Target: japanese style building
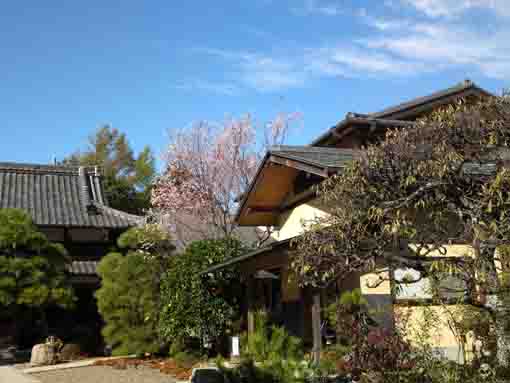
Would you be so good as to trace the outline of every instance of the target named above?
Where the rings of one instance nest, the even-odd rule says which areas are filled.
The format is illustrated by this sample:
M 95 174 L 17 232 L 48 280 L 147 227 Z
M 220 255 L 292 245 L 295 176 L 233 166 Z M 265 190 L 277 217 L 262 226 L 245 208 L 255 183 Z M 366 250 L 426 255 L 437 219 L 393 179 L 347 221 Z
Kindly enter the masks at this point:
M 328 214 L 328 207 L 320 204 L 312 187 L 328 177 L 342 171 L 346 164 L 358 155 L 366 144 L 379 142 L 389 128 L 405 128 L 413 125 L 417 119 L 443 107 L 463 99 L 469 101 L 490 96 L 490 93 L 480 88 L 467 79 L 456 86 L 370 114 L 348 113 L 345 118 L 307 146 L 279 146 L 271 148 L 266 154 L 239 207 L 236 218 L 239 226 L 271 226 L 275 228 L 273 236 L 274 242 L 267 246 L 206 270 L 204 275 L 237 264 L 247 285 L 246 321 L 249 332 L 254 330 L 254 310 L 266 310 L 276 322 L 285 326 L 291 333 L 299 336 L 316 351 L 321 348 L 321 305 L 344 291 L 359 287 L 370 306 L 384 313 L 381 317 L 382 325 L 393 326 L 395 312 L 406 303 L 414 301 L 426 302 L 423 286 L 396 294 L 390 282 L 399 271 L 381 268 L 388 280 L 374 288 L 369 288 L 367 283 L 375 278 L 375 274 L 356 275 L 332 285 L 330 289 L 318 291 L 298 286 L 289 266 L 289 255 L 292 250 L 292 239 L 301 234 L 305 229 L 306 223 L 315 217 Z M 446 356 L 454 358 L 458 355 L 458 345 L 451 331 L 445 323 L 435 340 L 435 347 Z M 461 252 L 460 246 L 454 245 L 448 248 L 449 256 Z M 420 318 L 420 310 L 417 306 L 411 317 Z
M 142 218 L 109 207 L 104 193 L 101 174 L 99 168 L 75 167 L 0 162 L 0 209 L 7 208 L 22 209 L 31 215 L 34 225 L 52 241 L 63 244 L 72 260 L 68 267 L 71 281 L 78 299 L 77 307 L 74 311 L 68 312 L 57 310 L 48 313 L 48 325 L 51 334 L 60 336 L 67 335 L 71 337 L 90 337 L 91 344 L 100 341 L 99 334 L 101 322 L 95 303 L 94 292 L 99 287 L 99 279 L 96 270 L 97 263 L 116 243 L 118 236 L 125 230 L 138 224 Z M 20 318 L 24 323 L 26 342 L 37 336 L 37 318 Z M 9 333 L 9 324 L 4 324 L 0 329 L 0 337 Z

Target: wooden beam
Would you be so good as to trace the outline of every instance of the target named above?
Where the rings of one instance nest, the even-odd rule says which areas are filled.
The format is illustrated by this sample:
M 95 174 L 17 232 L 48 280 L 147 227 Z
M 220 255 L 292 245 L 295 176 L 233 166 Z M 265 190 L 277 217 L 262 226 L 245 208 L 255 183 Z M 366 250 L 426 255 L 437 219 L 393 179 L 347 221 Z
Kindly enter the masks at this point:
M 271 162 L 293 168 L 299 170 L 318 175 L 324 177 L 328 177 L 328 172 L 321 167 L 315 166 L 301 162 L 280 157 L 279 156 L 271 155 L 269 159 Z
M 314 362 L 318 365 L 320 361 L 320 356 L 322 349 L 321 319 L 321 313 L 320 292 L 317 290 L 313 292 L 312 301 L 312 319 L 313 341 L 313 356 Z
M 360 127 L 367 127 L 373 129 L 374 125 L 378 126 L 395 127 L 401 127 L 412 126 L 416 125 L 416 121 L 409 121 L 392 119 L 366 118 L 353 118 L 349 120 Z
M 333 136 L 338 140 L 342 139 L 345 135 L 346 136 L 352 132 L 353 132 L 354 128 L 351 126 L 349 127 L 344 129 L 340 131 L 339 132 L 339 128 L 335 128 L 335 129 L 331 131 L 334 132 Z
M 369 133 L 373 133 L 378 126 L 387 127 L 401 127 L 412 126 L 416 124 L 414 121 L 406 121 L 391 119 L 381 119 L 365 117 L 349 117 L 340 124 L 331 130 L 331 134 L 338 140 L 353 132 L 354 130 L 354 125 L 357 128 L 369 128 Z
M 268 206 L 250 206 L 247 208 L 247 212 L 249 213 L 253 212 L 254 213 L 279 213 L 280 211 L 279 207 L 278 206 L 274 207 Z
M 314 189 L 310 188 L 300 193 L 293 196 L 287 201 L 283 203 L 279 209 L 281 211 L 285 211 L 294 208 L 296 205 L 304 203 L 316 197 L 316 193 Z
M 336 127 L 331 130 L 331 133 L 335 138 L 340 139 L 346 135 L 353 131 L 353 130 L 352 126 L 346 129 L 345 129 L 340 133 Z
M 255 280 L 251 274 L 247 280 L 247 287 L 246 291 L 248 307 L 247 313 L 247 317 L 248 335 L 255 333 Z

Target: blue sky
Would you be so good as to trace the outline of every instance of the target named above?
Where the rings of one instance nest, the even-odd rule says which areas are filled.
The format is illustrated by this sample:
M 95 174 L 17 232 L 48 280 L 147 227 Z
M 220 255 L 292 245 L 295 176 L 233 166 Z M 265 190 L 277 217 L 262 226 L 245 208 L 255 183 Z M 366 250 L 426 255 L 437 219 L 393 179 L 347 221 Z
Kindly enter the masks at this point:
M 84 2 L 58 1 L 3 2 L 0 9 L 0 161 L 50 162 L 86 145 L 87 137 L 100 125 L 108 123 L 127 133 L 130 142 L 137 150 L 149 143 L 158 154 L 164 149 L 169 129 L 182 128 L 197 120 L 219 121 L 249 113 L 260 123 L 270 120 L 278 112 L 302 112 L 304 126 L 290 137 L 291 144 L 305 144 L 341 119 L 348 111 L 369 112 L 455 84 L 468 77 L 494 93 L 510 85 L 510 0 L 334 0 L 168 1 L 88 1 Z

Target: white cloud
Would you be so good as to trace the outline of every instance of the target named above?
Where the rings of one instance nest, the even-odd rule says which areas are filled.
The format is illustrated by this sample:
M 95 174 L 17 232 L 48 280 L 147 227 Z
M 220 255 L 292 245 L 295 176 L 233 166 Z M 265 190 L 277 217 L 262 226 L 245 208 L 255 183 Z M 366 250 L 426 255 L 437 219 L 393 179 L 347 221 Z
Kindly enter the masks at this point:
M 237 85 L 228 83 L 218 83 L 206 81 L 198 79 L 192 79 L 187 81 L 176 84 L 173 87 L 176 89 L 181 90 L 187 92 L 203 92 L 217 94 L 227 96 L 233 96 L 239 93 L 239 88 Z
M 404 60 L 410 60 L 434 66 L 438 69 L 449 67 L 468 68 L 476 69 L 488 77 L 499 78 L 510 75 L 510 33 L 503 31 L 491 32 L 481 32 L 457 25 L 431 24 L 417 24 L 403 28 L 399 32 L 380 37 L 373 37 L 359 41 L 370 49 L 400 57 Z
M 418 11 L 423 13 L 432 18 L 445 17 L 449 18 L 458 16 L 464 12 L 471 9 L 485 9 L 490 10 L 501 16 L 510 16 L 510 1 L 506 0 L 402 0 L 403 3 L 412 6 Z
M 245 84 L 261 91 L 272 91 L 287 88 L 295 87 L 304 85 L 307 78 L 307 73 L 298 67 L 293 60 L 289 58 L 276 58 L 260 55 L 253 55 L 247 60 L 244 59 L 240 64 L 242 72 L 242 79 Z
M 228 75 L 228 84 L 193 81 L 184 87 L 230 95 L 247 88 L 263 92 L 270 92 L 305 86 L 317 80 L 344 77 L 392 77 L 415 76 L 433 71 L 456 70 L 462 73 L 479 73 L 489 78 L 508 79 L 510 75 L 510 31 L 492 15 L 486 12 L 489 27 L 482 28 L 461 18 L 454 17 L 472 8 L 481 8 L 493 10 L 501 16 L 507 12 L 510 17 L 510 1 L 488 0 L 385 0 L 384 4 L 392 10 L 383 14 L 362 8 L 352 11 L 350 16 L 369 27 L 362 29 L 363 35 L 353 32 L 341 40 L 337 38 L 324 38 L 324 43 L 319 45 L 302 46 L 275 43 L 272 50 L 234 50 L 203 48 L 194 51 L 199 54 L 209 56 L 209 59 L 218 60 Z M 307 13 L 319 13 L 325 15 L 336 15 L 343 11 L 337 3 L 311 0 L 305 3 Z M 401 11 L 403 3 L 411 5 L 422 14 L 408 15 L 404 18 L 392 17 L 393 11 Z M 285 45 L 287 49 L 277 49 Z
M 237 81 L 244 87 L 248 87 L 263 92 L 270 92 L 290 88 L 301 87 L 316 79 L 340 77 L 378 76 L 396 76 L 409 75 L 427 70 L 422 64 L 414 60 L 408 60 L 398 59 L 384 52 L 374 52 L 361 46 L 354 46 L 343 43 L 327 47 L 310 47 L 296 50 L 290 53 L 270 54 L 214 49 L 200 49 L 201 53 L 219 58 L 224 61 L 224 65 L 232 65 L 233 81 Z
M 348 77 L 369 76 L 396 76 L 411 75 L 415 73 L 426 69 L 420 63 L 413 60 L 404 60 L 395 58 L 388 54 L 374 51 L 355 46 L 349 46 L 344 44 L 329 48 L 309 49 L 308 64 L 315 75 L 319 77 L 342 76 Z
M 197 50 L 206 55 L 217 57 L 223 60 L 225 65 L 230 65 L 234 67 L 233 73 L 236 80 L 246 86 L 263 92 L 281 90 L 279 89 L 301 86 L 306 82 L 307 74 L 303 69 L 299 67 L 291 57 L 279 57 L 266 54 L 243 51 L 236 51 L 206 48 Z
M 459 14 L 472 7 L 473 7 L 473 2 L 469 0 L 404 0 L 404 4 L 405 3 L 412 6 L 417 10 L 425 14 L 430 17 L 450 17 Z
M 376 17 L 368 14 L 368 13 L 364 8 L 358 13 L 358 18 L 366 24 L 380 31 L 400 30 L 404 28 L 409 26 L 410 24 L 409 20 L 401 19 L 398 20 L 394 19 L 390 19 L 382 17 Z
M 302 6 L 297 8 L 293 8 L 293 11 L 298 14 L 317 14 L 327 16 L 336 16 L 340 15 L 344 13 L 344 8 L 337 3 L 330 1 L 331 2 L 326 2 L 322 0 L 305 0 Z

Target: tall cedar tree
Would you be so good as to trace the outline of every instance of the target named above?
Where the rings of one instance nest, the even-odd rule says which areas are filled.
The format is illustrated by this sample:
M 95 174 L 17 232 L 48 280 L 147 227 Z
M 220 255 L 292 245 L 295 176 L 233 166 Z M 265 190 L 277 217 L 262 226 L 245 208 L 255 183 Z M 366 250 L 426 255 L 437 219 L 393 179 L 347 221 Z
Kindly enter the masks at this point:
M 160 277 L 163 271 L 167 266 L 168 259 L 174 249 L 167 234 L 160 231 L 156 225 L 148 225 L 143 227 L 133 228 L 122 234 L 118 240 L 118 245 L 123 253 L 118 252 L 110 253 L 103 258 L 98 267 L 98 272 L 101 278 L 101 287 L 96 293 L 99 311 L 105 322 L 105 326 L 102 331 L 104 338 L 113 348 L 114 354 L 121 355 L 158 352 L 161 348 L 157 331 L 160 307 L 159 290 Z
M 105 125 L 97 130 L 95 134 L 89 138 L 89 147 L 83 152 L 79 151 L 66 158 L 62 163 L 67 164 L 89 166 L 101 166 L 104 176 L 104 184 L 106 197 L 111 207 L 124 211 L 136 214 L 141 214 L 150 207 L 151 184 L 155 175 L 155 159 L 151 149 L 147 146 L 136 156 L 127 140 L 126 135 L 115 128 Z
M 75 297 L 66 274 L 67 253 L 63 246 L 59 244 L 52 243 L 34 226 L 30 217 L 24 211 L 16 209 L 0 209 L 0 310 L 2 317 L 15 318 L 22 312 L 29 310 L 37 310 L 44 318 L 45 309 L 51 306 L 59 306 L 65 308 L 70 308 L 74 305 Z M 20 319 L 15 323 L 21 323 Z
M 507 362 L 510 354 L 510 339 L 507 328 L 509 306 L 505 304 L 508 287 L 501 276 L 510 271 L 502 258 L 503 247 L 510 245 L 510 172 L 508 165 L 510 138 L 510 97 L 493 97 L 475 104 L 462 102 L 438 111 L 420 121 L 413 127 L 388 131 L 382 143 L 368 146 L 342 173 L 327 180 L 318 187 L 318 194 L 323 203 L 330 208 L 330 216 L 317 219 L 297 241 L 293 264 L 303 284 L 323 286 L 354 273 L 377 271 L 377 265 L 385 264 L 393 268 L 410 268 L 418 271 L 420 275 L 413 280 L 407 278 L 399 282 L 412 283 L 426 277 L 441 280 L 453 275 L 461 280 L 456 289 L 463 302 L 486 310 L 492 317 L 498 344 L 498 359 L 503 364 Z M 428 256 L 434 253 L 447 254 L 447 244 L 465 244 L 470 246 L 464 257 L 439 258 Z

